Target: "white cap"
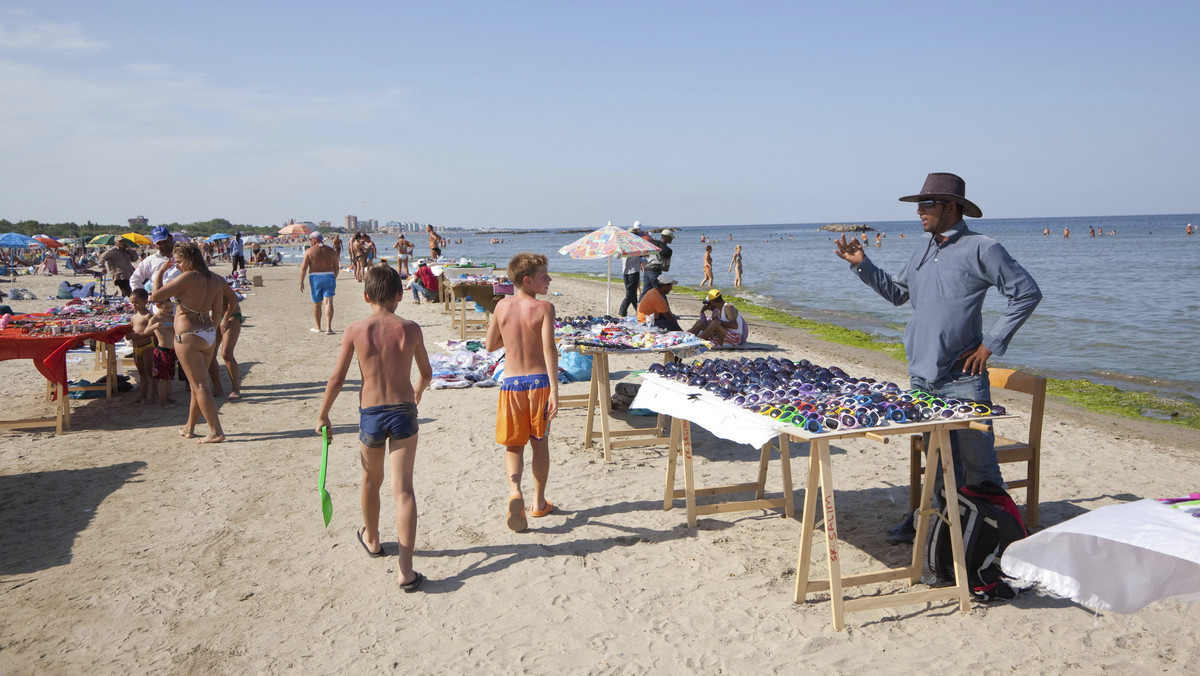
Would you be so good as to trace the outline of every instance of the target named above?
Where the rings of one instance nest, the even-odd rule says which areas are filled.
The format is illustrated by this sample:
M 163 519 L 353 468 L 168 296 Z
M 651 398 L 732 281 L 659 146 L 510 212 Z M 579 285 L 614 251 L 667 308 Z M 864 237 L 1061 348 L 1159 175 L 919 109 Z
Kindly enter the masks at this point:
M 671 230 L 669 229 L 665 229 L 661 231 L 660 236 L 669 236 L 673 237 L 675 233 Z
M 658 284 L 663 285 L 672 285 L 676 283 L 675 279 L 667 273 L 662 273 L 657 277 Z

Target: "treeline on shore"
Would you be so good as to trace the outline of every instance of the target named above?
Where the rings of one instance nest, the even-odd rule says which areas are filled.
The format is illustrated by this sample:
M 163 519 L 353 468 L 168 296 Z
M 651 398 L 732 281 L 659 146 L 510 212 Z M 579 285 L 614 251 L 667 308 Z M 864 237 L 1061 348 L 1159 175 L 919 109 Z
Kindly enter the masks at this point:
M 151 229 L 159 225 L 164 225 L 172 232 L 182 232 L 191 237 L 202 237 L 220 233 L 233 234 L 240 231 L 244 234 L 274 235 L 278 233 L 278 228 L 274 226 L 256 226 L 244 224 L 234 224 L 224 218 L 217 218 L 208 221 L 185 224 L 175 223 L 153 223 L 146 225 L 131 227 L 128 223 L 120 224 L 101 224 L 89 222 L 81 225 L 73 222 L 63 223 L 43 223 L 33 220 L 11 222 L 6 219 L 0 219 L 0 232 L 16 232 L 30 236 L 44 234 L 58 239 L 72 237 L 86 240 L 105 233 L 117 235 L 132 232 L 148 235 Z

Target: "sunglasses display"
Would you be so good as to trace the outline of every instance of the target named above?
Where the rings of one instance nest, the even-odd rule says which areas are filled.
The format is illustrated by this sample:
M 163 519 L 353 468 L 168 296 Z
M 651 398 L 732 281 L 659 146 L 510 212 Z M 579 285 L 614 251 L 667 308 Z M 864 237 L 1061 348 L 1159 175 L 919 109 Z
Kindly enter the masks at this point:
M 897 384 L 868 378 L 854 378 L 838 367 L 823 367 L 807 361 L 760 357 L 755 359 L 710 359 L 687 364 L 680 362 L 653 365 L 648 369 L 650 373 L 706 391 L 735 405 L 783 423 L 788 423 L 814 434 L 845 429 L 873 428 L 896 424 L 979 418 L 1004 415 L 1005 407 L 966 400 L 939 397 L 921 390 L 902 390 Z

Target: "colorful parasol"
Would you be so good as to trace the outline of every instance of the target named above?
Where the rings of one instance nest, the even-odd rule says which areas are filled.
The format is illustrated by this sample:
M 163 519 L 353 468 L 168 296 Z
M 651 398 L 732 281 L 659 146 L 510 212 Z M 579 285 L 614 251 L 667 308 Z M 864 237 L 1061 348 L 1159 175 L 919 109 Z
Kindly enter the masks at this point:
M 658 251 L 659 247 L 625 230 L 613 226 L 610 220 L 607 225 L 561 248 L 558 253 L 578 259 L 589 259 L 604 258 L 608 259 L 606 291 L 606 314 L 611 314 L 611 265 L 613 257 L 642 255 Z
M 114 244 L 117 238 L 117 236 L 110 234 L 100 234 L 88 241 L 87 246 L 106 246 Z
M 49 248 L 57 248 L 63 246 L 61 242 L 52 237 L 42 234 L 32 236 L 43 245 Z

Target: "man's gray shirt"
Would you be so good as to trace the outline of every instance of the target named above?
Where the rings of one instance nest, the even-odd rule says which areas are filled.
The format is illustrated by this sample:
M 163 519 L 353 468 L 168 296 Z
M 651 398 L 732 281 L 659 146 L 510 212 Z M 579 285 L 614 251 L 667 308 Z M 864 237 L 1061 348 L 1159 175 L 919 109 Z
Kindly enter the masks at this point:
M 887 300 L 898 306 L 911 301 L 913 314 L 904 331 L 904 342 L 910 374 L 934 383 L 947 377 L 961 354 L 983 343 L 996 356 L 1002 356 L 1015 333 L 1029 317 L 1042 298 L 1040 290 L 1030 274 L 1012 258 L 1000 243 L 990 237 L 968 230 L 964 222 L 960 222 L 942 234 L 946 238 L 940 246 L 935 243 L 917 249 L 900 275 L 892 276 L 877 267 L 867 258 L 859 265 L 851 268 L 861 279 Z M 994 286 L 1008 299 L 1007 307 L 985 336 L 982 329 L 982 306 L 988 288 Z

